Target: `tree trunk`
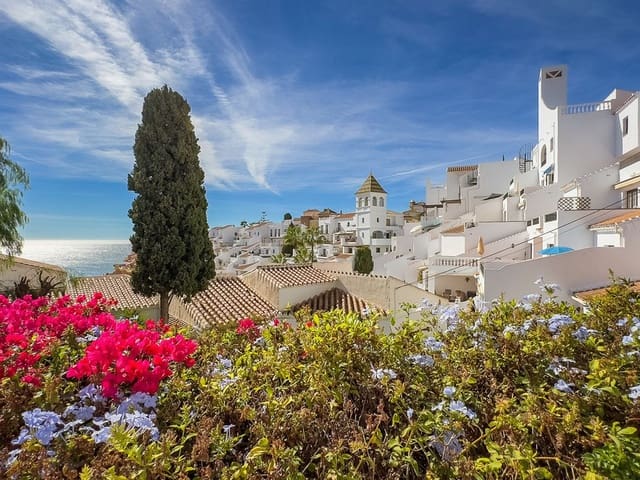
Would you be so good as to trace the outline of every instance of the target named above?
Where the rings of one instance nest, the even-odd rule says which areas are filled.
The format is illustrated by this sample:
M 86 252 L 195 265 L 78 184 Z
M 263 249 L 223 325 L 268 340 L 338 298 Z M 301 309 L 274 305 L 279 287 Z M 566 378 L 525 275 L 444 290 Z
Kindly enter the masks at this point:
M 169 319 L 169 306 L 171 299 L 169 292 L 161 292 L 160 295 L 160 319 L 161 319 L 168 323 Z

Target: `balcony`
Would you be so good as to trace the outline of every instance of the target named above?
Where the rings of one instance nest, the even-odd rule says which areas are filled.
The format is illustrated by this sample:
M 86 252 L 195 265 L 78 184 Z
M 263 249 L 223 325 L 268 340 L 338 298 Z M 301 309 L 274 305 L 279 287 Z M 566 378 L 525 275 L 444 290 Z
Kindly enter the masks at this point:
M 560 115 L 566 115 L 589 113 L 599 111 L 612 111 L 612 101 L 603 101 L 601 102 L 586 103 L 582 104 L 570 105 L 559 107 Z
M 478 273 L 480 264 L 479 257 L 453 256 L 435 256 L 428 259 L 429 267 L 429 272 L 432 274 L 446 273 L 447 275 L 468 276 L 472 276 L 477 273 Z

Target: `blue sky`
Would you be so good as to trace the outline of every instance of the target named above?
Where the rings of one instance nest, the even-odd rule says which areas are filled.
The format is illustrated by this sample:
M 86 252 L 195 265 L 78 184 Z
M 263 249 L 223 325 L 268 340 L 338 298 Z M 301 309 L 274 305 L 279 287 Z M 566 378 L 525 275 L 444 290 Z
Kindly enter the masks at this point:
M 0 0 L 0 134 L 12 145 L 12 158 L 30 172 L 31 188 L 25 193 L 24 207 L 31 220 L 23 233 L 26 238 L 128 238 L 132 228 L 127 214 L 132 198 L 125 180 L 133 164 L 132 145 L 145 93 L 166 83 L 188 100 L 201 148 L 200 162 L 206 174 L 210 226 L 258 220 L 263 210 L 269 219 L 280 220 L 286 211 L 298 216 L 306 207 L 353 211 L 353 194 L 371 170 L 389 193 L 389 207 L 402 212 L 410 200 L 423 200 L 425 180 L 440 181 L 447 166 L 512 158 L 524 144 L 536 142 L 537 78 L 541 65 L 569 64 L 569 102 L 578 103 L 601 100 L 614 88 L 640 89 L 640 6 L 637 2 L 494 0 L 413 1 L 185 0 L 158 1 L 52 0 Z

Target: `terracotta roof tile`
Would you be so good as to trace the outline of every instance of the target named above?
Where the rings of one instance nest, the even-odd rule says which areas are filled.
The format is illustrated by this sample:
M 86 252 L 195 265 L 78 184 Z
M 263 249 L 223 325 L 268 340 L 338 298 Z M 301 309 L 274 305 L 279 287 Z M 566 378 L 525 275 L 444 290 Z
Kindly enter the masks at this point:
M 464 232 L 464 226 L 462 225 L 458 225 L 460 226 L 453 227 L 449 229 L 445 230 L 440 233 L 444 234 L 456 234 Z
M 448 167 L 447 172 L 460 172 L 473 171 L 478 169 L 478 165 L 469 165 L 465 166 L 456 166 Z
M 354 217 L 355 215 L 355 213 L 342 213 L 344 214 L 339 214 L 335 217 L 338 219 L 350 219 Z
M 186 308 L 198 324 L 208 324 L 212 325 L 236 321 L 242 318 L 260 316 L 271 316 L 278 310 L 254 291 L 238 277 L 217 277 L 209 283 L 208 288 L 193 297 L 191 303 L 186 303 Z
M 114 299 L 118 301 L 117 308 L 143 308 L 157 306 L 159 303 L 159 296 L 148 297 L 135 293 L 132 288 L 129 275 L 123 274 L 113 274 L 93 277 L 82 277 L 68 287 L 67 293 L 74 298 L 80 295 L 84 295 L 89 298 L 96 292 L 101 292 L 107 299 Z
M 606 293 L 609 286 L 605 287 L 594 289 L 574 292 L 574 296 L 583 301 L 588 301 L 593 298 L 601 295 Z M 632 284 L 631 288 L 633 291 L 640 292 L 640 281 L 637 281 Z
M 350 294 L 343 290 L 338 288 L 337 287 L 317 295 L 294 306 L 292 310 L 296 311 L 308 306 L 312 312 L 321 311 L 328 311 L 340 309 L 347 313 L 359 313 L 366 308 L 376 308 L 368 304 L 360 298 Z
M 259 275 L 265 280 L 280 288 L 312 284 L 334 282 L 336 279 L 325 272 L 308 265 L 267 265 L 258 267 Z
M 633 220 L 640 217 L 640 209 L 633 209 L 626 212 L 601 222 L 591 225 L 590 228 L 599 228 L 613 226 L 628 221 Z
M 56 270 L 61 272 L 65 272 L 65 269 L 59 266 L 52 264 L 40 262 L 20 257 L 13 256 L 11 260 L 14 263 L 45 269 L 50 270 Z M 6 260 L 8 257 L 5 255 L 0 254 L 0 260 Z

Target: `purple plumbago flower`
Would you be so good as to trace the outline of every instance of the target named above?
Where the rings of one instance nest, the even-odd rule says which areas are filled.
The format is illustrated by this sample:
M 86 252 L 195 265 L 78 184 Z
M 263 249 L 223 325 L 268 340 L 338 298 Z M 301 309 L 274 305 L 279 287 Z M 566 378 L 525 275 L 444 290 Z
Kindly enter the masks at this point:
M 111 428 L 110 426 L 106 426 L 102 428 L 93 432 L 91 435 L 92 438 L 95 443 L 106 443 L 110 437 L 111 435 Z
M 44 411 L 38 408 L 25 412 L 22 414 L 24 422 L 27 428 L 29 428 L 35 438 L 43 445 L 49 445 L 52 439 L 56 437 L 58 429 L 63 423 L 59 415 L 51 411 Z
M 555 334 L 561 329 L 566 326 L 570 325 L 574 323 L 573 319 L 567 315 L 557 314 L 549 319 L 548 328 L 550 332 Z
M 93 403 L 101 403 L 106 399 L 100 394 L 100 390 L 97 386 L 93 384 L 89 384 L 78 392 L 78 397 L 82 400 L 89 400 Z
M 372 379 L 377 380 L 381 380 L 386 377 L 387 377 L 392 380 L 398 377 L 395 371 L 391 369 L 376 369 L 372 367 L 371 369 L 372 375 Z
M 432 337 L 428 337 L 430 338 L 425 339 L 424 343 L 427 350 L 434 352 L 439 352 L 443 350 L 444 346 L 445 345 L 441 342 Z
M 629 335 L 622 337 L 622 345 L 626 346 L 631 345 L 633 344 L 634 340 L 633 336 Z
M 449 405 L 450 410 L 458 412 L 466 416 L 472 420 L 478 416 L 461 401 L 452 400 Z
M 580 326 L 573 334 L 574 338 L 575 338 L 581 342 L 585 341 L 591 336 L 598 333 L 597 331 L 592 329 L 588 329 L 584 326 Z
M 435 363 L 433 358 L 429 355 L 420 354 L 416 354 L 409 357 L 408 358 L 409 361 L 414 364 L 423 367 L 432 367 Z
M 22 445 L 24 442 L 33 438 L 29 432 L 29 430 L 25 428 L 22 428 L 18 437 L 12 440 L 11 439 L 11 444 L 14 445 Z
M 456 388 L 453 386 L 448 386 L 444 388 L 443 393 L 446 397 L 452 398 L 456 391 Z
M 542 299 L 540 294 L 528 294 L 523 297 L 522 300 L 525 304 L 530 304 L 538 302 Z
M 95 406 L 88 406 L 80 404 L 72 404 L 66 408 L 63 414 L 63 417 L 67 417 L 72 414 L 77 420 L 87 421 L 93 418 L 96 408 Z
M 566 383 L 563 379 L 559 379 L 554 386 L 555 389 L 564 393 L 573 393 L 573 390 L 570 384 Z

